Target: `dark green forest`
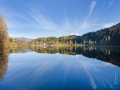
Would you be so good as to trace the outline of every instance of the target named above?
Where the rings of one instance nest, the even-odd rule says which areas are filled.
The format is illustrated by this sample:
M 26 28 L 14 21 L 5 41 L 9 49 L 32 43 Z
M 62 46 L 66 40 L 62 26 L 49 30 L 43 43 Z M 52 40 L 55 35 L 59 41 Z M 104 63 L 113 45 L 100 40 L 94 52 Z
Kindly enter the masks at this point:
M 79 42 L 83 44 L 89 44 L 93 45 L 91 44 L 96 45 L 105 45 L 116 46 L 120 46 L 120 23 L 117 24 L 109 28 L 102 29 L 95 32 L 91 32 L 83 35 L 84 36 L 79 37 L 81 38 Z
M 37 38 L 37 39 L 31 41 L 29 44 L 32 45 L 39 45 L 45 43 L 49 45 L 54 44 L 54 45 L 59 44 L 74 44 L 89 45 L 97 45 L 112 46 L 120 46 L 120 23 L 117 24 L 111 27 L 102 29 L 95 32 L 90 32 L 85 34 L 81 36 L 72 35 L 68 36 L 63 36 L 58 38 L 56 37 Z

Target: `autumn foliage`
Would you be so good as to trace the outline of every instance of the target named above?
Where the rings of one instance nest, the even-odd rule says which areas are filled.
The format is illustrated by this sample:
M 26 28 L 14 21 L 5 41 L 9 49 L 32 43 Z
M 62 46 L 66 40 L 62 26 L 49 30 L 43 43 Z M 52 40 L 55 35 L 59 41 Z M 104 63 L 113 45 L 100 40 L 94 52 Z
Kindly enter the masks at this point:
M 0 51 L 1 53 L 3 49 L 9 47 L 9 43 L 8 32 L 7 26 L 3 16 L 1 14 L 0 16 Z

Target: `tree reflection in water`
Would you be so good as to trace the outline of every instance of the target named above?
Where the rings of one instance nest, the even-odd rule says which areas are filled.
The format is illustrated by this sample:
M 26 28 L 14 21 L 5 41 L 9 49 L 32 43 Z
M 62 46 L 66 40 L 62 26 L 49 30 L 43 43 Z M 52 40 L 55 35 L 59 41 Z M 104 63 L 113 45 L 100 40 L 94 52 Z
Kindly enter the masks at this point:
M 82 47 L 58 47 L 60 48 L 56 47 L 49 47 L 45 48 L 39 47 L 30 47 L 30 49 L 39 53 L 46 53 L 53 54 L 57 53 L 71 55 L 81 55 L 91 58 L 95 59 L 93 58 L 95 58 L 102 61 L 109 62 L 120 67 L 120 48 L 118 47 L 97 47 L 89 46 L 86 46 Z
M 7 70 L 8 65 L 8 61 L 9 51 L 8 49 L 1 49 L 0 52 L 0 81 L 2 81 L 3 80 Z

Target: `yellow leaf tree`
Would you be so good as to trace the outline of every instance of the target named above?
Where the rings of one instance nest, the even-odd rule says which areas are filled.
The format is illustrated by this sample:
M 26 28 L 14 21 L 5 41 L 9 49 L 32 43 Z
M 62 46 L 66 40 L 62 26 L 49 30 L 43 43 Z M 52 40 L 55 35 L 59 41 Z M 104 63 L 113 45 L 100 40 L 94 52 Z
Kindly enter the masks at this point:
M 9 42 L 8 33 L 8 29 L 5 21 L 3 15 L 0 15 L 0 49 L 1 51 L 5 48 L 9 47 Z

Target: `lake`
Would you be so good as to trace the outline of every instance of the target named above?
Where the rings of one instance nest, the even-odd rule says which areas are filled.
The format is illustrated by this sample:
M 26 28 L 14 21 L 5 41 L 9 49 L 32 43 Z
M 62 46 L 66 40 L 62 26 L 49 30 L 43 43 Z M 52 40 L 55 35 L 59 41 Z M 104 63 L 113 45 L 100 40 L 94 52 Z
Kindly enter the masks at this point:
M 9 53 L 5 53 L 0 55 L 0 90 L 95 90 L 120 90 L 120 48 L 116 47 L 97 47 L 88 46 L 84 47 L 60 47 L 62 48 L 54 47 L 30 47 L 26 49 L 27 48 L 13 48 L 9 50 Z

